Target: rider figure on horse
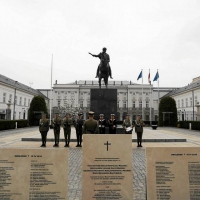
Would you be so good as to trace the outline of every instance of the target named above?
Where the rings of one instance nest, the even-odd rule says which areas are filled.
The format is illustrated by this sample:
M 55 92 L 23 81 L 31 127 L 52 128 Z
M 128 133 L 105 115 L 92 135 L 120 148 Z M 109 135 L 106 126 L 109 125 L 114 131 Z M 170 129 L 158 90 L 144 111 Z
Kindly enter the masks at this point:
M 102 52 L 97 55 L 92 55 L 94 54 L 88 53 L 90 54 L 94 57 L 98 57 L 101 61 L 97 69 L 96 76 L 95 78 L 99 77 L 99 72 L 102 62 L 107 62 L 107 65 L 109 74 L 107 75 L 109 75 L 111 79 L 113 79 L 112 76 L 112 74 L 111 69 L 109 64 L 110 60 L 110 58 L 108 54 L 106 52 L 107 49 L 104 47 Z

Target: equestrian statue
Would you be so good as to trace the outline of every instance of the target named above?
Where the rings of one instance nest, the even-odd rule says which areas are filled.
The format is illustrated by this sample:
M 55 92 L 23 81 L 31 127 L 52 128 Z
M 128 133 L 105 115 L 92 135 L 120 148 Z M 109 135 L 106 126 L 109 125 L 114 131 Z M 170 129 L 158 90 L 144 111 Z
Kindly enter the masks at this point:
M 97 69 L 96 76 L 95 78 L 99 78 L 99 86 L 101 89 L 101 81 L 102 77 L 104 79 L 104 83 L 105 83 L 107 89 L 108 81 L 108 77 L 110 76 L 111 80 L 112 78 L 113 80 L 112 75 L 111 69 L 109 64 L 110 60 L 110 58 L 108 54 L 106 52 L 107 49 L 104 47 L 102 52 L 97 55 L 95 55 L 90 53 L 88 53 L 94 57 L 98 57 L 100 59 L 100 63 Z

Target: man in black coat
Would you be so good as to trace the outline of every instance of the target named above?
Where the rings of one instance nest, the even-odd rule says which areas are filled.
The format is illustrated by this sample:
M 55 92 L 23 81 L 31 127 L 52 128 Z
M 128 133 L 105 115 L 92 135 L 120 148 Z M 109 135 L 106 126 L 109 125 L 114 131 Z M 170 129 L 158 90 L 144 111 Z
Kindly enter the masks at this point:
M 84 121 L 82 118 L 83 113 L 82 115 L 82 113 L 78 113 L 78 120 L 77 118 L 74 122 L 74 126 L 76 130 L 77 143 L 76 147 L 83 147 L 81 146 L 82 140 L 82 132 Z
M 111 119 L 108 120 L 109 134 L 116 134 L 117 122 L 115 119 L 115 114 L 111 114 Z

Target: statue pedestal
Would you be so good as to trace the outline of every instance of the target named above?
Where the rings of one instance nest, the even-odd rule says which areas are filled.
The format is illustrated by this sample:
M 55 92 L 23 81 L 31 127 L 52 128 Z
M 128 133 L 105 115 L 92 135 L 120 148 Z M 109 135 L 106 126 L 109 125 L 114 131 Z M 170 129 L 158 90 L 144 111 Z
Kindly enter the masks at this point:
M 104 114 L 104 118 L 107 120 L 110 119 L 110 114 L 115 114 L 116 117 L 117 115 L 117 89 L 91 89 L 90 102 L 90 110 L 94 111 L 95 113 L 94 117 L 95 119 L 99 119 L 99 114 Z

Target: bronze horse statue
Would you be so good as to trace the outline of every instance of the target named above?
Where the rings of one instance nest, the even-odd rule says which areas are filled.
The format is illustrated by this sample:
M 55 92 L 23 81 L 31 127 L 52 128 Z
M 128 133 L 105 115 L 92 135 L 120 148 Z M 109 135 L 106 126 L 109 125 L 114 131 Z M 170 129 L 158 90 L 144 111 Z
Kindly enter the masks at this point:
M 106 52 L 106 48 L 103 48 L 103 52 L 97 55 L 94 55 L 90 53 L 88 53 L 94 57 L 98 57 L 101 61 L 98 67 L 97 72 L 96 79 L 98 76 L 99 80 L 99 87 L 101 90 L 101 79 L 104 79 L 104 82 L 107 89 L 108 81 L 108 80 L 109 75 L 112 79 L 111 75 L 111 71 L 109 63 L 110 59 L 108 54 Z

